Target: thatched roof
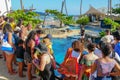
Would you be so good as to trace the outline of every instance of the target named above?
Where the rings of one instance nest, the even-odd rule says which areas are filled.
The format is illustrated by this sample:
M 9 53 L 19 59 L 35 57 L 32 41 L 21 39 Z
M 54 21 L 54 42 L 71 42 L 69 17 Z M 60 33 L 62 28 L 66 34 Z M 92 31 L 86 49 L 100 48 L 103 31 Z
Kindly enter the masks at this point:
M 90 14 L 97 15 L 105 15 L 105 14 L 101 12 L 94 8 L 95 7 L 90 6 L 90 9 L 84 14 L 88 15 Z

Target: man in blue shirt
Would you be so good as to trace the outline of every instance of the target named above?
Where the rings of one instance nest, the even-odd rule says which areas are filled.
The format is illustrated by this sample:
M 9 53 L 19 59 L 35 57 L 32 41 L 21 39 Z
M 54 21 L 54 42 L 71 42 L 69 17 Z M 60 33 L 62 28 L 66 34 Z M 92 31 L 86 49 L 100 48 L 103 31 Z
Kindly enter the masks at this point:
M 120 55 L 120 35 L 116 35 L 118 36 L 114 36 L 115 42 L 116 43 L 114 49 L 114 51 L 118 53 L 119 57 Z

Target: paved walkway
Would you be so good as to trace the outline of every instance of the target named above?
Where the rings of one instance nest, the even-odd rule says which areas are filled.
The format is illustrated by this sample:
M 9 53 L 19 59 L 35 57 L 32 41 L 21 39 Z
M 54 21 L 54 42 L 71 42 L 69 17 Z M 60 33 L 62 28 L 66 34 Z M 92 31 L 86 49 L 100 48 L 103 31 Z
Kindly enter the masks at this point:
M 18 72 L 16 75 L 10 75 L 7 70 L 6 63 L 3 59 L 4 58 L 1 59 L 0 57 L 0 80 L 27 80 L 27 77 L 21 78 L 18 76 Z M 14 65 L 14 68 L 17 70 L 18 67 Z M 23 73 L 26 75 L 26 72 Z M 1 53 L 0 52 L 0 54 L 1 54 Z

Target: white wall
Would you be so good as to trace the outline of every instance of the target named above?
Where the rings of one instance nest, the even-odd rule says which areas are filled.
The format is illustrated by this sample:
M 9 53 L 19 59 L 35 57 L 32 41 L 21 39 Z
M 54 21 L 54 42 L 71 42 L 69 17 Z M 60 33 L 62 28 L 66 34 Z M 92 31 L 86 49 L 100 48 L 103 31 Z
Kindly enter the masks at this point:
M 2 15 L 6 15 L 8 11 L 9 12 L 11 9 L 11 0 L 0 0 L 0 17 Z

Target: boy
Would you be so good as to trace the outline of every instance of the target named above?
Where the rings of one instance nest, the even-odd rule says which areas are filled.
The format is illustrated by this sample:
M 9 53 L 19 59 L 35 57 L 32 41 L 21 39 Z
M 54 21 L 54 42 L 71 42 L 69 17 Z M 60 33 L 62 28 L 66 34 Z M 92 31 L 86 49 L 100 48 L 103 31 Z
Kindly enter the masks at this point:
M 18 42 L 18 46 L 16 50 L 16 55 L 17 59 L 16 57 L 18 63 L 18 67 L 19 77 L 24 77 L 23 74 L 23 66 L 24 62 L 23 64 L 24 58 L 24 53 L 25 51 L 24 42 L 21 38 Z

